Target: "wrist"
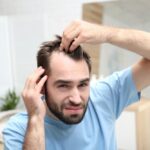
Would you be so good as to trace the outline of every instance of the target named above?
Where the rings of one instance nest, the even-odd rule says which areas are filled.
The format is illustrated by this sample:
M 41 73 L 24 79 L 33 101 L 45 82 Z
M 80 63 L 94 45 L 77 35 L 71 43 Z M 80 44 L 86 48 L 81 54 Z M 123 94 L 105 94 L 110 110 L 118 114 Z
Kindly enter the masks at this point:
M 110 43 L 112 38 L 114 37 L 115 33 L 114 34 L 114 29 L 110 27 L 106 26 L 101 26 L 97 25 L 97 29 L 96 27 L 95 30 L 96 40 L 95 38 L 96 43 Z
M 35 119 L 33 118 L 37 119 L 39 118 L 43 120 L 44 120 L 46 113 L 46 112 L 43 108 L 42 110 L 37 107 L 34 108 L 30 110 L 28 110 L 28 114 L 29 118 Z
M 44 124 L 44 117 L 43 117 L 39 115 L 30 115 L 29 118 L 29 122 L 32 124 L 38 124 L 36 123 Z
M 112 27 L 108 27 L 108 29 L 107 33 L 109 33 L 107 35 L 106 42 L 112 44 L 117 43 L 115 42 L 122 38 L 120 37 L 121 29 Z

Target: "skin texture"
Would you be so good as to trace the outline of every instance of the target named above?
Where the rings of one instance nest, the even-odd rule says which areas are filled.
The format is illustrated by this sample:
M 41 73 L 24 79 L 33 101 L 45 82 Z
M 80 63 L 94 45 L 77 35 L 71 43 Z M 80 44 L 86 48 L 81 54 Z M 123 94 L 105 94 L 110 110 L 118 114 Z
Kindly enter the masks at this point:
M 33 149 L 40 150 L 44 150 L 45 148 L 45 142 L 44 135 L 45 137 L 44 128 L 44 117 L 46 113 L 46 109 L 45 104 L 42 100 L 41 102 L 41 92 L 44 84 L 47 79 L 47 76 L 45 76 L 39 81 L 40 76 L 44 73 L 44 69 L 40 67 L 34 71 L 28 78 L 26 81 L 24 89 L 22 93 L 22 96 L 26 107 L 28 112 L 29 117 L 27 131 L 26 133 L 24 142 L 23 147 L 24 150 L 28 150 L 32 148 Z M 33 139 L 35 140 L 30 140 Z
M 51 60 L 50 67 L 52 71 L 50 76 L 48 78 L 46 86 L 47 92 L 47 101 L 48 107 L 55 115 L 55 117 L 53 116 L 56 120 L 58 118 L 66 123 L 72 124 L 80 122 L 86 109 L 87 104 L 89 95 L 89 83 L 90 75 L 87 64 L 84 60 L 78 61 L 73 60 L 63 53 L 53 53 Z M 60 67 L 60 63 L 62 67 Z
M 29 115 L 28 125 L 24 142 L 23 149 L 27 150 L 30 149 L 43 150 L 45 149 L 44 126 L 44 117 L 46 113 L 46 106 L 45 102 L 41 101 L 41 92 L 43 88 L 47 98 L 47 113 L 56 120 L 60 119 L 67 123 L 77 123 L 81 120 L 85 110 L 88 102 L 89 92 L 89 79 L 90 77 L 88 67 L 84 61 L 74 61 L 69 58 L 62 53 L 54 53 L 50 64 L 51 70 L 51 74 L 40 79 L 40 76 L 46 71 L 40 67 L 33 72 L 28 78 L 26 82 L 25 87 L 22 93 L 23 98 Z M 142 31 L 129 29 L 124 29 L 97 25 L 82 21 L 74 21 L 65 29 L 62 38 L 62 42 L 60 46 L 60 50 L 72 51 L 80 44 L 84 43 L 93 44 L 104 43 L 108 43 L 124 48 L 128 50 L 136 53 L 144 57 L 132 66 L 133 79 L 135 83 L 137 90 L 140 91 L 149 85 L 150 85 L 150 43 L 150 33 Z

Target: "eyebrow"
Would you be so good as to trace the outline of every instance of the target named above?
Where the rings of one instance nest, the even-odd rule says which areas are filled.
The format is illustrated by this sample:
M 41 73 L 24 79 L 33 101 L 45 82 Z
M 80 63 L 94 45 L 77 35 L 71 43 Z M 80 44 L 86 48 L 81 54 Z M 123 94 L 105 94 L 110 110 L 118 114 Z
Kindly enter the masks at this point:
M 54 81 L 54 85 L 61 84 L 59 83 L 63 84 L 61 83 L 65 84 L 68 84 L 74 82 L 71 80 L 66 80 L 61 79 L 57 80 L 55 83 Z M 90 80 L 90 78 L 86 78 L 84 79 L 83 79 L 79 81 L 80 83 L 89 82 Z

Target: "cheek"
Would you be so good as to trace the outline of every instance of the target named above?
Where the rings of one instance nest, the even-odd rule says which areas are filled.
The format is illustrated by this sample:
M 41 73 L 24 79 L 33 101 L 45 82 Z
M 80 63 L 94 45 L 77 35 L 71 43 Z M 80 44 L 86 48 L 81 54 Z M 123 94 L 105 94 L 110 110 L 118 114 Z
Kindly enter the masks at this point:
M 84 92 L 85 97 L 89 97 L 90 93 L 90 87 L 87 87 L 85 91 Z
M 84 99 L 85 99 L 86 104 L 87 103 L 89 99 L 89 94 L 87 94 Z
M 54 104 L 60 106 L 63 102 L 64 101 L 67 99 L 67 94 L 61 92 L 57 92 L 59 91 L 52 89 L 54 90 L 50 90 L 50 88 L 48 92 L 47 90 L 47 98 L 50 104 L 51 103 L 56 103 Z
M 89 98 L 89 89 L 88 89 L 82 93 L 82 99 L 84 99 L 85 103 L 87 103 Z

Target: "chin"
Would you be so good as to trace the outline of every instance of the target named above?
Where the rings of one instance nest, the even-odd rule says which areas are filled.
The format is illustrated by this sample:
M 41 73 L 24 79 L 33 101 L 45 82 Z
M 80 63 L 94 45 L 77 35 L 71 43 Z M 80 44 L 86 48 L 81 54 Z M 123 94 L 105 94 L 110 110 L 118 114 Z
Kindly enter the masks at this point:
M 61 122 L 62 121 L 67 124 L 76 124 L 80 123 L 83 119 L 84 115 L 75 115 L 77 114 L 66 117 L 61 118 Z

